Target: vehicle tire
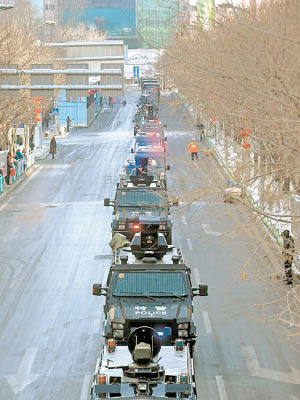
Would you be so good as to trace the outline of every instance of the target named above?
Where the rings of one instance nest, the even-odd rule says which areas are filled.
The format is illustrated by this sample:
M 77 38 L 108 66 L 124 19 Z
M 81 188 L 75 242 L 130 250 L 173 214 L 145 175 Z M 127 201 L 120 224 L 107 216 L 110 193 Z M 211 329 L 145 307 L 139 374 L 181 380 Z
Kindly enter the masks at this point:
M 168 234 L 166 236 L 166 240 L 168 245 L 171 245 L 172 243 L 172 232 L 168 232 Z

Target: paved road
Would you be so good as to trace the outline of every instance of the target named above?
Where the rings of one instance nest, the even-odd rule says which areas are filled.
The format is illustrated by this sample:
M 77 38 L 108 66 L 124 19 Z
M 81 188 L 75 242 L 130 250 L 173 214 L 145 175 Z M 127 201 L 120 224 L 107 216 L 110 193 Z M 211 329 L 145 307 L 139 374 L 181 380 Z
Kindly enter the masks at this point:
M 131 121 L 136 100 L 133 95 L 126 106 L 103 111 L 90 128 L 58 141 L 58 158 L 41 161 L 39 170 L 17 188 L 9 197 L 0 202 L 1 254 L 0 298 L 0 400 L 70 400 L 86 400 L 91 375 L 94 369 L 99 348 L 99 331 L 101 323 L 101 299 L 91 296 L 92 282 L 103 282 L 109 265 L 109 249 L 111 209 L 103 207 L 103 197 L 113 197 L 115 184 L 132 144 Z M 176 245 L 182 248 L 187 262 L 193 269 L 193 281 L 209 284 L 209 298 L 196 298 L 195 311 L 199 335 L 195 357 L 199 400 L 300 399 L 300 377 L 293 368 L 299 368 L 299 338 L 287 337 L 279 324 L 266 322 L 256 304 L 263 304 L 286 294 L 286 286 L 269 276 L 279 264 L 272 246 L 261 237 L 262 233 L 253 218 L 240 206 L 223 204 L 220 192 L 224 179 L 214 160 L 204 156 L 197 162 L 192 163 L 184 151 L 189 135 L 181 135 L 192 130 L 187 116 L 171 100 L 162 102 L 161 114 L 168 127 L 168 155 L 172 167 L 169 177 L 169 191 L 180 195 L 182 204 L 172 211 Z M 271 311 L 278 310 L 276 304 Z
M 102 282 L 110 263 L 108 258 L 110 234 L 111 208 L 103 208 L 103 198 L 112 196 L 123 164 L 129 153 L 133 136 L 131 130 L 133 113 L 136 101 L 134 95 L 126 108 L 115 105 L 114 109 L 104 110 L 94 122 L 91 128 L 58 141 L 58 153 L 55 161 L 49 158 L 41 162 L 38 170 L 0 203 L 1 258 L 0 293 L 0 399 L 45 400 L 82 400 L 87 398 L 89 379 L 94 370 L 99 348 L 101 310 L 100 306 L 101 300 L 90 295 L 93 282 Z
M 214 158 L 206 156 L 200 152 L 200 161 L 191 161 L 185 147 L 194 133 L 192 125 L 182 106 L 178 106 L 170 97 L 164 97 L 161 106 L 161 117 L 167 125 L 169 163 L 172 167 L 169 176 L 169 191 L 180 198 L 182 204 L 172 212 L 176 245 L 182 248 L 187 264 L 193 268 L 194 282 L 209 283 L 209 297 L 197 299 L 195 307 L 196 320 L 199 334 L 195 354 L 198 394 L 200 400 L 247 400 L 258 399 L 265 400 L 300 399 L 300 337 L 289 337 L 276 317 L 274 323 L 267 322 L 268 318 L 280 311 L 280 306 L 287 306 L 286 297 L 290 290 L 281 281 L 275 278 L 276 274 L 281 273 L 277 247 L 273 244 L 254 217 L 242 206 L 223 203 L 221 194 L 225 179 Z M 262 308 L 254 305 L 270 303 L 280 298 L 284 299 L 280 303 Z

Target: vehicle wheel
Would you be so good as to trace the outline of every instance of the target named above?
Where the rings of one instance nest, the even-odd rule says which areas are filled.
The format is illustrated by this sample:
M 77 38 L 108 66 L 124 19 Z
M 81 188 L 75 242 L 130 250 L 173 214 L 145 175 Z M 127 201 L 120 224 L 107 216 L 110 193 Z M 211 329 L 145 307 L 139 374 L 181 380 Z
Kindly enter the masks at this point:
M 166 237 L 167 244 L 170 245 L 172 244 L 172 234 L 173 233 L 169 232 Z

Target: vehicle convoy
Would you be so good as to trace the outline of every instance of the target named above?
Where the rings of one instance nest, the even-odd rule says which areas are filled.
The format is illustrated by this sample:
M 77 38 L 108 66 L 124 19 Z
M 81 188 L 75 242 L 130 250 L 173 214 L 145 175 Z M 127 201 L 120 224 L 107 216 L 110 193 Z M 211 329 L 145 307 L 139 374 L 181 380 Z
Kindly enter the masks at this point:
M 176 338 L 181 338 L 193 348 L 196 340 L 196 329 L 193 316 L 193 297 L 198 296 L 207 296 L 207 285 L 200 285 L 196 288 L 192 288 L 191 281 L 191 270 L 185 263 L 181 251 L 172 246 L 168 246 L 164 236 L 160 233 L 156 235 L 155 242 L 152 244 L 147 242 L 147 234 L 137 233 L 130 245 L 115 250 L 112 263 L 105 288 L 97 284 L 93 285 L 93 294 L 106 296 L 104 309 L 105 313 L 105 325 L 103 334 L 107 338 L 117 339 L 119 343 L 126 343 L 130 335 L 135 328 L 146 325 L 155 329 L 165 345 L 173 345 Z
M 189 347 L 189 343 L 185 344 L 181 338 L 176 339 L 174 345 L 162 345 L 160 337 L 156 331 L 152 328 L 147 326 L 142 326 L 133 330 L 128 339 L 128 346 L 124 345 L 116 345 L 115 339 L 108 339 L 97 361 L 94 377 L 91 390 L 91 400 L 102 398 L 114 398 L 115 400 L 148 399 L 158 399 L 181 398 L 191 400 L 197 400 L 193 360 L 190 356 Z
M 128 240 L 132 240 L 136 232 L 141 232 L 146 233 L 149 235 L 157 234 L 158 232 L 163 233 L 168 243 L 172 244 L 172 225 L 169 206 L 174 204 L 169 202 L 167 192 L 164 187 L 157 182 L 154 182 L 154 176 L 147 174 L 144 178 L 132 173 L 131 178 L 129 182 L 123 179 L 118 183 L 115 197 L 113 201 L 108 198 L 104 199 L 104 206 L 113 206 L 112 233 L 112 238 L 117 232 L 125 235 Z
M 118 183 L 114 200 L 104 199 L 104 206 L 113 206 L 112 237 L 110 244 L 113 250 L 112 261 L 105 286 L 98 284 L 93 284 L 93 295 L 105 297 L 103 334 L 105 341 L 98 358 L 91 390 L 91 400 L 102 398 L 113 398 L 117 400 L 131 400 L 135 399 L 164 400 L 171 398 L 197 400 L 193 358 L 193 351 L 197 336 L 193 310 L 194 296 L 208 296 L 208 285 L 191 286 L 191 270 L 185 263 L 180 249 L 176 249 L 172 244 L 172 223 L 170 217 L 170 206 L 178 203 L 168 199 L 166 171 L 170 169 L 166 162 L 164 126 L 156 116 L 158 109 L 160 90 L 160 81 L 152 77 L 140 79 L 142 93 L 134 119 L 134 134 L 136 138 L 131 158 L 124 164 L 124 174 Z

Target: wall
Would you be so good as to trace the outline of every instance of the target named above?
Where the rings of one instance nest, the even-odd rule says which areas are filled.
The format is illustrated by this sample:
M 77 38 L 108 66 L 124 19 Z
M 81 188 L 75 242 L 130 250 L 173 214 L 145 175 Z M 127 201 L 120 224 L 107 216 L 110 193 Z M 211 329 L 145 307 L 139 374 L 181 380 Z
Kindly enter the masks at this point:
M 87 97 L 66 97 L 66 92 L 64 89 L 60 94 L 57 101 L 57 106 L 59 109 L 59 121 L 61 125 L 66 125 L 66 120 L 68 116 L 71 118 L 73 126 L 87 126 L 88 122 L 87 117 Z

